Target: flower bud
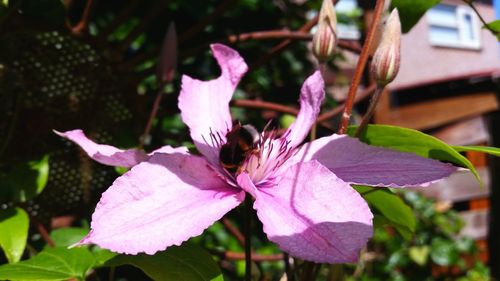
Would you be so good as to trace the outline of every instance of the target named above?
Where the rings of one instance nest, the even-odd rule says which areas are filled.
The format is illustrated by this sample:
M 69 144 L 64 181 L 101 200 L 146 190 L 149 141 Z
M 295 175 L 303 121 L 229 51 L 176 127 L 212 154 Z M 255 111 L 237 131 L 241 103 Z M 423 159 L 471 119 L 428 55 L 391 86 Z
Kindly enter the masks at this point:
M 319 15 L 318 22 L 318 26 L 316 31 L 313 37 L 312 45 L 312 49 L 313 53 L 320 63 L 325 63 L 333 56 L 335 48 L 337 43 L 336 26 L 337 22 L 335 10 L 331 0 L 323 0 L 322 6 Z
M 394 9 L 387 20 L 380 44 L 374 54 L 371 66 L 371 71 L 375 79 L 379 85 L 384 86 L 393 81 L 399 71 L 400 59 L 401 29 L 401 25 L 397 9 Z

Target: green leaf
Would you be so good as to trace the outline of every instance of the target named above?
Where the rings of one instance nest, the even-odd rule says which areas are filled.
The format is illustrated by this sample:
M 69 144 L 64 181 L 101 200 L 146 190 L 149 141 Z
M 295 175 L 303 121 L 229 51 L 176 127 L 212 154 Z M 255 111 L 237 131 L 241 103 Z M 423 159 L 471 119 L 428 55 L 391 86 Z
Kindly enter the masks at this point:
M 376 188 L 365 186 L 355 186 L 354 188 L 361 194 L 366 201 L 383 215 L 391 225 L 393 225 L 396 229 L 406 240 L 410 240 L 415 231 L 416 223 L 413 213 L 409 206 L 397 195 L 391 192 L 386 189 Z
M 484 146 L 453 146 L 454 149 L 459 152 L 471 151 L 478 152 L 486 153 L 492 155 L 499 157 L 500 157 L 500 148 Z
M 491 30 L 489 31 L 493 31 L 496 32 L 492 35 L 495 35 L 500 42 L 500 20 L 496 20 L 491 22 L 490 21 L 487 25 L 487 28 Z M 486 28 L 486 26 L 483 26 L 483 28 Z
M 62 228 L 52 231 L 50 235 L 53 241 L 57 247 L 68 247 L 78 242 L 79 241 L 88 234 L 89 230 L 90 229 L 84 228 L 73 227 L 70 227 L 66 228 Z
M 402 31 L 405 33 L 411 30 L 412 27 L 417 24 L 421 17 L 425 14 L 427 10 L 438 4 L 442 0 L 391 0 L 391 8 L 397 8 L 400 15 L 401 22 L 402 26 Z
M 281 128 L 289 128 L 293 123 L 296 119 L 296 116 L 295 116 L 288 114 L 284 114 L 279 120 Z
M 88 270 L 94 265 L 95 261 L 93 256 L 87 248 L 75 248 L 71 249 L 63 248 L 51 248 L 43 251 L 37 255 L 30 259 L 13 264 L 9 264 L 0 266 L 0 280 L 18 280 L 29 281 L 33 280 L 40 281 L 47 281 L 66 280 L 72 278 L 76 278 L 83 280 Z
M 110 251 L 106 249 L 103 249 L 97 246 L 93 246 L 91 250 L 94 255 L 96 262 L 95 266 L 97 267 L 104 266 L 106 262 L 119 255 L 120 254 L 116 253 Z
M 14 209 L 0 210 L 0 247 L 3 249 L 8 261 L 12 263 L 18 262 L 21 258 L 26 245 L 29 227 L 29 216 L 23 209 L 19 208 L 12 208 Z
M 151 278 L 155 280 L 174 281 L 188 281 L 223 280 L 220 270 L 210 255 L 198 246 L 191 244 L 184 244 L 179 247 L 171 247 L 165 251 L 150 255 L 141 254 L 133 256 L 131 255 L 119 255 L 107 262 L 106 265 L 111 266 L 117 266 L 127 264 L 140 268 L 146 274 Z
M 409 256 L 411 260 L 412 260 L 419 265 L 422 266 L 426 265 L 429 255 L 430 251 L 430 247 L 428 246 L 413 246 L 409 248 Z
M 386 125 L 369 125 L 360 137 L 360 140 L 371 145 L 390 148 L 405 152 L 410 152 L 428 158 L 451 162 L 467 168 L 471 171 L 482 186 L 483 184 L 478 173 L 475 168 L 469 160 L 458 152 L 452 147 L 440 140 L 436 138 L 416 130 Z M 353 136 L 356 130 L 357 126 L 352 126 L 348 128 L 348 134 Z
M 44 157 L 38 160 L 30 161 L 31 162 L 17 163 L 13 164 L 11 169 L 7 171 L 7 175 L 0 179 L 0 186 L 2 187 L 0 190 L 0 201 L 4 200 L 5 201 L 24 202 L 35 197 L 37 195 L 44 189 L 48 180 L 49 172 L 49 158 L 47 154 Z
M 439 265 L 446 266 L 452 265 L 456 263 L 459 259 L 459 255 L 457 250 L 454 246 L 453 241 L 438 237 L 432 240 L 431 247 L 431 257 L 434 262 Z

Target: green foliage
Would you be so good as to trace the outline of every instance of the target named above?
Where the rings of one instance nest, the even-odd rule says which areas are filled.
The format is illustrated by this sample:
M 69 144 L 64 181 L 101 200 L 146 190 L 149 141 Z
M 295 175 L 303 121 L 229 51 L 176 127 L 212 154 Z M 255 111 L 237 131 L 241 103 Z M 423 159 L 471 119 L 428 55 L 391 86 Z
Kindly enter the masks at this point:
M 51 248 L 43 251 L 37 255 L 30 259 L 13 264 L 8 264 L 0 266 L 0 279 L 30 281 L 49 281 L 66 280 L 72 278 L 77 278 L 83 281 L 87 272 L 95 264 L 95 259 L 88 249 L 84 248 L 75 248 L 71 249 L 63 248 Z
M 487 28 L 491 30 L 497 38 L 497 40 L 499 40 L 500 42 L 500 20 L 497 20 L 490 22 L 487 24 Z M 485 28 L 486 28 L 486 26 L 482 27 Z
M 436 266 L 457 267 L 458 271 L 453 278 L 461 278 L 458 280 L 488 280 L 488 270 L 481 262 L 470 263 L 469 260 L 477 260 L 477 247 L 472 239 L 465 237 L 456 238 L 464 224 L 459 216 L 455 211 L 439 208 L 435 202 L 415 192 L 401 192 L 405 201 L 413 211 L 413 216 L 417 218 L 414 238 L 410 240 L 404 239 L 386 227 L 376 227 L 372 244 L 368 250 L 369 254 L 379 257 L 364 267 L 371 268 L 362 274 L 361 280 L 454 280 L 447 274 L 434 274 L 432 269 Z M 467 279 L 473 277 L 477 279 Z
M 5 172 L 8 174 L 0 179 L 0 201 L 6 201 L 25 202 L 28 200 L 33 198 L 41 192 L 42 192 L 46 185 L 49 173 L 49 158 L 47 155 L 39 159 L 27 162 L 15 163 L 10 169 Z
M 26 246 L 29 226 L 29 218 L 27 213 L 22 208 L 11 208 L 4 210 L 0 210 L 0 246 L 3 250 L 9 262 L 12 263 L 18 262 L 21 258 Z
M 79 241 L 88 234 L 89 230 L 88 228 L 78 227 L 69 227 L 67 228 L 63 228 L 57 229 L 51 232 L 50 236 L 57 247 L 68 247 L 78 242 Z
M 106 266 L 118 266 L 126 264 L 132 265 L 139 268 L 144 271 L 147 275 L 155 280 L 190 281 L 206 281 L 210 280 L 217 281 L 224 280 L 220 271 L 217 265 L 213 260 L 211 256 L 198 246 L 191 244 L 184 244 L 179 247 L 169 247 L 166 251 L 157 253 L 154 255 L 139 254 L 134 256 L 130 255 L 119 255 L 112 258 L 106 262 Z
M 381 213 L 386 220 L 386 222 L 393 226 L 405 239 L 410 240 L 415 230 L 416 223 L 412 211 L 404 201 L 397 195 L 386 189 L 364 186 L 355 186 L 355 188 L 371 206 Z
M 402 26 L 402 31 L 405 33 L 409 32 L 413 26 L 417 24 L 420 19 L 425 13 L 429 9 L 442 1 L 440 0 L 391 0 L 391 8 L 397 8 L 399 12 Z
M 484 146 L 453 146 L 454 149 L 460 152 L 469 151 L 480 152 L 500 157 L 500 148 Z
M 482 184 L 482 182 L 477 171 L 470 161 L 458 152 L 451 146 L 436 138 L 416 130 L 388 125 L 369 125 L 360 137 L 360 140 L 368 144 L 376 146 L 380 146 L 397 150 L 404 152 L 410 152 L 428 158 L 451 162 L 458 165 L 468 168 L 475 176 L 478 181 Z M 352 136 L 355 133 L 357 126 L 350 126 L 347 133 Z

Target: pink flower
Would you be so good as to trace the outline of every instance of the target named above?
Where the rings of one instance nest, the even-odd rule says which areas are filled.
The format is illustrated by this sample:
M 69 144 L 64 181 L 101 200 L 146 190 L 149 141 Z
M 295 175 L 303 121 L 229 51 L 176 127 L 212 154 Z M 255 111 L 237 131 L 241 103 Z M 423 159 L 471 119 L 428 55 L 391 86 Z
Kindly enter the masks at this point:
M 248 153 L 238 169 L 228 171 L 220 163 L 219 152 L 233 123 L 230 115 L 229 102 L 240 79 L 247 70 L 247 65 L 235 50 L 217 44 L 212 46 L 212 51 L 222 70 L 220 78 L 205 82 L 184 76 L 179 101 L 183 121 L 189 126 L 192 139 L 202 156 L 191 155 L 186 150 L 167 147 L 148 155 L 134 150 L 123 151 L 109 146 L 93 143 L 78 130 L 59 134 L 79 144 L 93 159 L 105 164 L 132 167 L 130 171 L 118 178 L 102 196 L 92 217 L 91 231 L 79 244 L 95 244 L 119 253 L 135 254 L 142 252 L 153 254 L 198 235 L 232 209 L 242 203 L 246 191 L 255 198 L 254 207 L 268 237 L 290 255 L 314 262 L 339 263 L 356 261 L 360 250 L 372 235 L 372 214 L 366 202 L 349 184 L 396 187 L 423 186 L 448 176 L 455 170 L 454 166 L 414 155 L 370 146 L 344 135 L 332 135 L 301 145 L 318 115 L 324 95 L 324 85 L 320 74 L 316 72 L 305 81 L 301 91 L 300 111 L 295 122 L 281 138 L 272 133 L 262 134 L 256 151 Z

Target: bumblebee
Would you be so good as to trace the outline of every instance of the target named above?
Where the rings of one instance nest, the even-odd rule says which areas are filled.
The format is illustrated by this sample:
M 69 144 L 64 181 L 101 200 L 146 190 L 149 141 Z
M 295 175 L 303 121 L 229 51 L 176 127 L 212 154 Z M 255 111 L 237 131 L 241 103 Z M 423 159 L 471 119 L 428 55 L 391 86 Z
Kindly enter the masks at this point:
M 260 133 L 250 124 L 242 125 L 238 122 L 226 135 L 227 142 L 221 146 L 219 157 L 220 162 L 224 168 L 231 172 L 233 172 L 241 166 L 246 157 L 257 150 L 258 150 L 258 144 L 260 140 Z

